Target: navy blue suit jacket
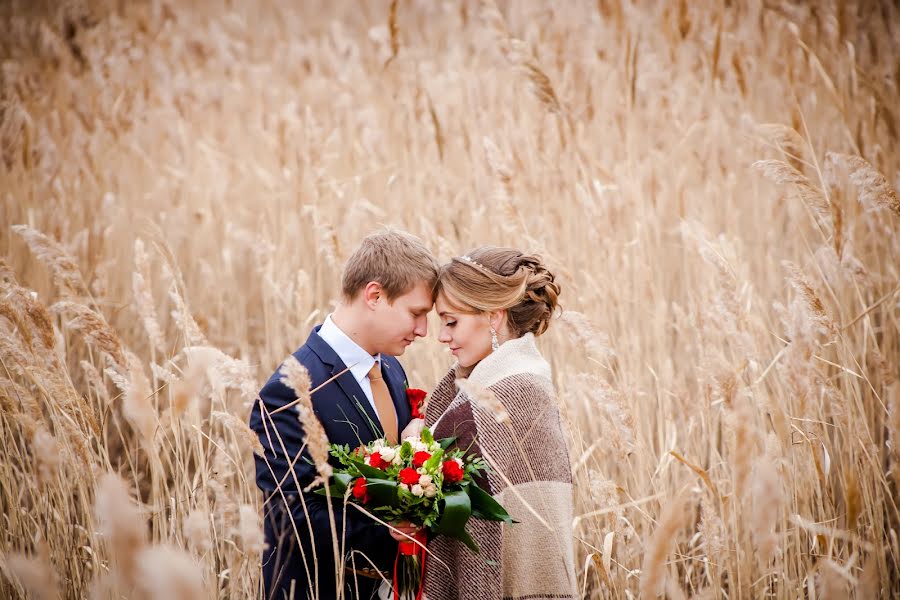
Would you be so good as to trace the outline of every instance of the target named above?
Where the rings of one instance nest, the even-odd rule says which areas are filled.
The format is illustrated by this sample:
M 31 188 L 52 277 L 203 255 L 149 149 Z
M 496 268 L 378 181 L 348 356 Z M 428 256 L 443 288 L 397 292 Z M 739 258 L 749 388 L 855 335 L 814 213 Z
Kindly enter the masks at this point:
M 264 457 L 256 456 L 256 481 L 265 498 L 265 531 L 268 547 L 262 558 L 266 597 L 281 598 L 291 587 L 292 579 L 296 598 L 305 598 L 309 588 L 315 587 L 316 573 L 312 552 L 314 547 L 318 564 L 318 590 L 320 598 L 337 597 L 334 585 L 335 565 L 326 497 L 302 490 L 316 478 L 316 471 L 306 450 L 296 459 L 303 445 L 304 432 L 294 408 L 271 414 L 275 410 L 295 400 L 297 394 L 280 382 L 281 374 L 277 369 L 259 393 L 266 415 L 256 403 L 251 413 L 250 426 L 257 434 L 264 449 Z M 348 444 L 353 448 L 383 436 L 377 414 L 351 372 L 334 351 L 318 334 L 319 326 L 313 329 L 305 344 L 293 354 L 308 371 L 313 389 L 338 376 L 311 396 L 313 408 L 331 443 Z M 387 570 L 392 566 L 397 546 L 386 528 L 352 507 L 344 511 L 342 500 L 330 500 L 334 509 L 339 543 L 343 532 L 345 555 L 355 551 L 364 553 L 380 570 Z M 400 431 L 410 422 L 411 412 L 406 396 L 406 375 L 396 357 L 382 355 L 382 372 L 396 409 Z M 364 558 L 356 556 L 355 563 L 357 569 L 370 565 Z M 291 462 L 296 478 L 291 474 Z

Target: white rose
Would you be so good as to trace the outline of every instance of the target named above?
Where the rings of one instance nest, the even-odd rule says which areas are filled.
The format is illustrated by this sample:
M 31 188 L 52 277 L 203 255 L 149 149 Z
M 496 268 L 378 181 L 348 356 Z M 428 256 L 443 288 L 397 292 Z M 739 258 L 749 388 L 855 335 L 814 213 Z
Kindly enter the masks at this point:
M 427 474 L 422 474 L 419 480 L 419 482 L 421 485 L 426 487 L 432 483 L 432 476 L 431 476 Z
M 424 491 L 426 498 L 432 498 L 436 495 L 437 491 L 437 487 L 433 484 L 428 484 L 430 485 L 425 486 Z
M 395 465 L 399 465 L 403 462 L 399 452 L 395 452 L 395 454 L 393 458 L 390 462 Z
M 384 446 L 380 451 L 380 455 L 382 459 L 388 462 L 392 461 L 397 453 L 393 447 L 389 446 Z
M 413 495 L 419 497 L 423 496 L 425 492 L 423 488 L 420 484 L 414 484 L 410 490 Z
M 400 483 L 398 487 L 407 491 L 410 489 L 408 485 L 404 483 Z
M 462 459 L 461 459 L 457 457 L 457 458 L 452 459 L 458 464 L 460 468 L 463 468 L 464 465 Z

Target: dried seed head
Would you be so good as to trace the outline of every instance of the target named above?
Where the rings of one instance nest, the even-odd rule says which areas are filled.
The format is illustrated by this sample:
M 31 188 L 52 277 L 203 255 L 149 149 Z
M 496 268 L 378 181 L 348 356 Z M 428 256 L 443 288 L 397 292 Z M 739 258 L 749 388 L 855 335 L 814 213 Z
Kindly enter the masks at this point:
M 61 451 L 56 439 L 53 435 L 41 425 L 34 433 L 32 440 L 32 449 L 36 464 L 39 479 L 43 485 L 47 485 L 54 480 L 59 468 L 62 458 Z
M 62 597 L 58 574 L 50 567 L 49 550 L 45 544 L 41 544 L 41 553 L 37 556 L 27 556 L 20 554 L 14 554 L 5 557 L 6 567 L 13 577 L 13 579 L 18 581 L 30 596 L 36 600 L 57 600 Z
M 109 473 L 102 476 L 97 485 L 95 501 L 95 516 L 99 522 L 101 535 L 106 540 L 117 577 L 126 584 L 134 583 L 137 573 L 139 553 L 146 545 L 147 532 L 143 515 L 132 499 L 127 487 L 118 475 Z
M 201 566 L 188 554 L 182 549 L 166 545 L 148 547 L 142 550 L 138 557 L 138 586 L 149 600 L 192 600 L 206 596 L 203 583 Z
M 262 456 L 264 452 L 262 446 L 256 433 L 249 428 L 248 424 L 241 419 L 229 413 L 221 411 L 212 411 L 211 415 L 212 421 L 221 423 L 226 429 L 232 433 L 237 441 L 240 448 L 245 449 L 250 449 L 258 455 Z
M 250 505 L 241 505 L 239 511 L 239 522 L 237 536 L 241 547 L 243 551 L 249 554 L 256 555 L 261 554 L 266 547 L 265 537 L 260 520 L 259 510 Z
M 147 333 L 151 346 L 161 353 L 165 353 L 165 343 L 163 334 L 158 321 L 155 304 L 150 284 L 150 276 L 149 259 L 141 239 L 136 239 L 134 247 L 135 270 L 132 277 L 132 288 L 137 311 Z
M 673 549 L 677 540 L 677 535 L 684 525 L 686 520 L 686 502 L 683 497 L 677 496 L 664 506 L 657 527 L 648 540 L 641 571 L 641 587 L 642 595 L 646 597 L 654 597 L 664 594 L 666 582 L 666 564 L 667 558 Z
M 31 251 L 37 258 L 52 271 L 54 282 L 64 295 L 80 298 L 89 298 L 90 296 L 76 262 L 72 257 L 67 254 L 59 244 L 41 232 L 24 225 L 14 225 L 11 229 L 23 238 Z
M 849 179 L 859 190 L 859 202 L 868 209 L 885 208 L 900 216 L 900 201 L 895 190 L 883 175 L 864 159 L 858 156 L 829 152 L 826 156 L 826 171 L 832 172 L 839 166 L 849 170 Z
M 85 342 L 110 356 L 118 366 L 125 366 L 126 362 L 122 343 L 116 333 L 107 323 L 103 316 L 84 304 L 67 300 L 55 303 L 50 309 L 54 314 L 71 316 L 70 320 L 66 323 L 66 327 L 80 332 L 84 338 Z
M 212 548 L 212 523 L 210 514 L 204 510 L 197 509 L 191 511 L 184 520 L 183 527 L 184 536 L 192 547 L 199 552 L 204 552 Z

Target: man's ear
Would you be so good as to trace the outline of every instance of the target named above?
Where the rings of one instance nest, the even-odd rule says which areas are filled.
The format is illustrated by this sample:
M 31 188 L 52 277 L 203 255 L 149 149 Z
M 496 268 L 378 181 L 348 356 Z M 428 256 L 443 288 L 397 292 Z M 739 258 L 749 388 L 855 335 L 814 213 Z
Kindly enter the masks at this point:
M 385 297 L 384 291 L 380 283 L 375 281 L 370 281 L 365 287 L 363 291 L 363 300 L 368 307 L 373 310 L 378 302 L 383 301 Z

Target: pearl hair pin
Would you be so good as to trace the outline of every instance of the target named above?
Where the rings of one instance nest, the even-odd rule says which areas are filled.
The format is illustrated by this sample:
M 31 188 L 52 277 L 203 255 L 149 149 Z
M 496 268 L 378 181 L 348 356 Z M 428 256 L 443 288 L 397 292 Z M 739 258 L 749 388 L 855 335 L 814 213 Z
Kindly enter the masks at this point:
M 487 270 L 485 266 L 480 263 L 476 261 L 467 255 L 464 255 L 460 257 L 460 261 L 461 260 L 482 269 Z

